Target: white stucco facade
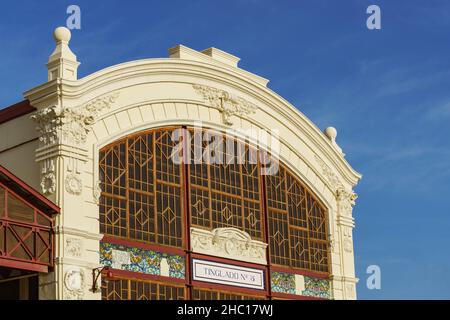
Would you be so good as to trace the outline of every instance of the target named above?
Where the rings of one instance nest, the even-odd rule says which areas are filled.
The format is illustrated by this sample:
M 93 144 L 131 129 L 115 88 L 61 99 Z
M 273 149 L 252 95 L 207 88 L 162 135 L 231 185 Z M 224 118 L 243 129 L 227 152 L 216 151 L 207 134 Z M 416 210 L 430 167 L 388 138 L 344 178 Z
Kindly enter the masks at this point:
M 237 134 L 251 130 L 278 131 L 280 161 L 290 168 L 320 199 L 328 208 L 331 245 L 332 287 L 332 299 L 356 299 L 354 258 L 352 230 L 354 226 L 352 210 L 356 196 L 352 190 L 361 177 L 347 162 L 335 141 L 335 133 L 331 129 L 325 134 L 292 105 L 267 87 L 268 80 L 238 68 L 238 58 L 214 48 L 200 52 L 183 46 L 170 48 L 168 58 L 148 59 L 128 62 L 106 68 L 80 79 L 77 78 L 78 60 L 69 48 L 70 32 L 59 28 L 55 35 L 57 46 L 49 61 L 47 82 L 24 93 L 24 97 L 36 108 L 36 112 L 19 117 L 0 125 L 0 163 L 32 186 L 38 189 L 61 208 L 61 214 L 57 217 L 56 238 L 56 270 L 40 278 L 40 297 L 46 299 L 101 299 L 101 294 L 92 292 L 92 269 L 99 267 L 99 242 L 102 236 L 99 232 L 99 189 L 98 154 L 102 147 L 133 132 L 176 124 L 193 125 L 201 121 L 203 126 L 223 131 L 233 129 Z

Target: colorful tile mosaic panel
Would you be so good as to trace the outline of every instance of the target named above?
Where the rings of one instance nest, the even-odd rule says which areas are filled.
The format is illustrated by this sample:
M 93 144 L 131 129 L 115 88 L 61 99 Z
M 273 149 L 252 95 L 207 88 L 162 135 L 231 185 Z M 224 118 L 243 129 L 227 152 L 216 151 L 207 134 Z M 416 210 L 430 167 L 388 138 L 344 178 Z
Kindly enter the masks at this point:
M 169 277 L 184 279 L 185 277 L 185 261 L 184 257 L 176 255 L 138 248 L 100 242 L 100 264 L 118 269 L 135 272 L 154 275 L 161 275 L 161 261 L 165 258 L 169 267 Z M 116 252 L 124 253 L 127 258 L 130 260 L 125 263 L 117 263 L 113 257 Z
M 329 280 L 325 279 L 321 279 L 304 276 L 305 286 L 305 290 L 302 291 L 302 295 L 307 296 L 322 298 L 326 299 L 330 299 L 330 284 Z
M 279 272 L 272 272 L 271 275 L 271 290 L 274 292 L 284 293 L 291 294 L 295 294 L 295 276 L 296 275 L 287 273 Z
M 330 299 L 330 284 L 329 280 L 310 277 L 306 276 L 298 275 L 298 277 L 303 277 L 304 281 L 304 288 L 296 288 L 296 275 L 288 273 L 280 272 L 271 272 L 271 286 L 272 292 L 284 293 L 289 294 L 300 294 L 304 296 L 314 297 L 319 298 Z M 298 291 L 302 290 L 301 293 Z

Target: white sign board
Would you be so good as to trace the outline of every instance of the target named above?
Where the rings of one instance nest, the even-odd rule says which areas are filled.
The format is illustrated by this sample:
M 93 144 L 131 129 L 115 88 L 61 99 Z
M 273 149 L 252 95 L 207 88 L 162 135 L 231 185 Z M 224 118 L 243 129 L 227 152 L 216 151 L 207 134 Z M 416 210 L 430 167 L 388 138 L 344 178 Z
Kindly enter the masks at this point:
M 233 265 L 218 263 L 204 260 L 192 259 L 193 267 L 193 280 L 215 283 L 233 286 L 264 290 L 264 271 L 259 269 L 249 268 Z

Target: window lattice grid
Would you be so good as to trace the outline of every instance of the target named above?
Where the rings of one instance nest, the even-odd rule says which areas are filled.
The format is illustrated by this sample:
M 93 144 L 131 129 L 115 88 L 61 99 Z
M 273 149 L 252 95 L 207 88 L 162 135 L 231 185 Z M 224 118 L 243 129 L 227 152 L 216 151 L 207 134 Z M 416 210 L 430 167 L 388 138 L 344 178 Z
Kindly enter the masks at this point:
M 192 187 L 190 191 L 190 195 L 191 219 L 193 225 L 210 228 L 211 224 L 210 209 L 209 203 L 210 199 L 208 190 L 193 188 Z
M 128 178 L 129 188 L 132 190 L 137 190 L 149 193 L 153 193 L 154 176 L 153 163 L 153 135 L 150 133 L 128 139 Z
M 294 228 L 291 228 L 290 233 L 290 246 L 291 250 L 292 266 L 297 268 L 306 269 L 310 269 L 309 245 L 308 236 L 308 232 L 306 231 Z
M 174 162 L 172 158 L 172 153 L 178 143 L 171 141 L 171 136 L 173 130 L 155 131 L 155 141 L 156 159 L 155 163 L 156 171 L 156 178 L 163 181 L 179 185 L 181 184 L 181 165 Z
M 153 195 L 144 194 L 130 191 L 128 200 L 129 200 L 128 208 L 129 216 L 129 238 L 141 241 L 155 243 L 156 232 L 155 227 L 156 225 L 155 220 L 154 199 Z
M 108 234 L 117 236 L 122 237 L 128 237 L 127 209 L 126 211 L 126 200 L 124 199 L 113 198 L 109 196 L 103 195 L 100 200 L 100 232 L 104 234 Z
M 194 288 L 192 291 L 192 299 L 195 300 L 264 300 L 265 297 L 258 296 L 248 295 L 232 292 L 215 290 L 207 289 Z
M 120 279 L 112 281 L 102 281 L 102 299 L 105 300 L 185 300 L 185 289 L 184 285 L 178 286 L 167 283 L 151 281 L 140 281 L 132 279 Z
M 308 226 L 307 215 L 306 198 L 306 191 L 304 187 L 294 178 L 290 174 L 287 177 L 287 189 L 286 193 L 287 199 L 287 204 L 289 215 L 289 221 L 290 225 L 305 228 L 305 230 Z
M 263 240 L 263 230 L 261 202 L 261 188 L 257 150 L 236 139 L 213 133 L 190 130 L 191 162 L 189 166 L 191 225 L 208 228 L 233 227 L 242 229 L 257 239 Z M 212 163 L 208 164 L 204 161 L 207 155 L 212 155 L 215 160 L 220 159 L 221 163 Z M 209 148 L 209 143 L 219 147 L 219 151 L 215 153 Z M 202 160 L 202 163 L 195 163 L 195 160 Z M 221 141 L 218 136 L 223 137 Z
M 171 153 L 177 142 L 171 142 L 171 133 L 175 128 L 166 128 L 162 130 L 154 130 L 125 138 L 101 150 L 99 159 L 102 194 L 100 208 L 100 228 L 104 234 L 127 238 L 134 240 L 179 247 L 183 247 L 183 229 L 182 166 L 173 162 L 171 158 Z
M 270 175 L 265 175 L 266 189 L 266 195 L 267 207 L 280 210 L 286 210 L 286 204 L 285 181 L 285 171 L 280 165 L 279 169 L 278 174 Z
M 102 191 L 107 194 L 121 197 L 125 197 L 127 188 L 126 183 L 126 145 L 124 141 L 115 145 L 105 151 L 100 153 L 99 164 L 99 171 Z
M 265 177 L 266 199 L 268 214 L 270 259 L 273 264 L 321 272 L 329 272 L 328 265 L 328 247 L 327 214 L 325 209 L 299 181 L 284 168 L 280 166 L 278 174 Z
M 119 280 L 115 281 L 102 281 L 102 300 L 128 300 L 129 284 L 129 280 Z
M 328 257 L 328 246 L 327 242 L 321 241 L 315 241 L 310 239 L 309 243 L 310 247 L 310 269 L 314 271 L 321 272 L 329 272 Z
M 125 138 L 103 149 L 100 153 L 99 162 L 102 193 L 100 204 L 101 233 L 147 242 L 178 247 L 184 247 L 184 182 L 188 186 L 191 225 L 209 229 L 223 227 L 236 227 L 249 233 L 252 238 L 264 240 L 263 200 L 266 206 L 268 233 L 271 263 L 291 267 L 324 272 L 328 272 L 328 230 L 327 211 L 305 186 L 282 165 L 274 175 L 261 176 L 260 171 L 259 154 L 256 149 L 236 139 L 227 139 L 222 151 L 214 155 L 223 159 L 225 163 L 219 164 L 194 163 L 195 157 L 199 155 L 203 157 L 209 141 L 202 141 L 203 132 L 194 134 L 191 128 L 191 163 L 186 166 L 189 180 L 185 182 L 183 176 L 182 166 L 173 162 L 171 156 L 177 142 L 171 142 L 171 133 L 175 128 L 154 129 Z M 265 200 L 261 191 L 261 179 L 264 179 L 265 191 Z M 257 163 L 250 163 L 248 159 L 257 160 Z
M 268 209 L 268 227 L 269 237 L 270 259 L 271 263 L 281 265 L 291 266 L 290 256 L 289 235 L 288 219 L 288 215 L 284 212 L 278 211 L 272 209 Z
M 157 184 L 157 243 L 159 244 L 182 247 L 183 229 L 181 193 L 181 188 L 163 184 Z
M 309 234 L 311 238 L 316 239 L 323 240 L 327 240 L 326 212 L 311 195 L 308 195 L 308 220 L 310 233 Z

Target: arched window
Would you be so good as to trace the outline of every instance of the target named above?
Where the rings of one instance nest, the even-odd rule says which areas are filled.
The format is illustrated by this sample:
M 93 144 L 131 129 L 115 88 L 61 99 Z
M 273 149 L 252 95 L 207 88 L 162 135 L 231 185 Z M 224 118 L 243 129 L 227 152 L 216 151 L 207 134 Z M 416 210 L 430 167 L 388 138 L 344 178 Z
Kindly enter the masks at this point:
M 208 230 L 225 227 L 233 227 L 247 232 L 252 238 L 269 244 L 268 259 L 270 265 L 314 272 L 329 275 L 328 214 L 326 208 L 301 181 L 281 162 L 278 171 L 271 175 L 262 175 L 260 157 L 258 148 L 236 138 L 228 137 L 219 143 L 225 144 L 213 156 L 222 159 L 221 163 L 209 163 L 196 159 L 209 151 L 208 146 L 211 142 L 210 131 L 201 131 L 187 126 L 180 141 L 172 141 L 172 132 L 183 127 L 179 126 L 149 130 L 128 136 L 105 147 L 100 152 L 99 163 L 102 194 L 100 206 L 100 219 L 101 233 L 111 237 L 123 238 L 130 242 L 138 242 L 189 250 L 187 241 L 189 226 Z M 185 147 L 190 146 L 190 155 L 183 164 L 172 160 L 172 154 L 178 147 L 182 140 Z

